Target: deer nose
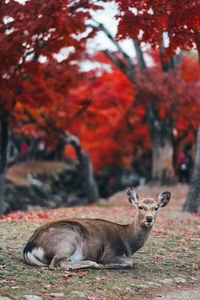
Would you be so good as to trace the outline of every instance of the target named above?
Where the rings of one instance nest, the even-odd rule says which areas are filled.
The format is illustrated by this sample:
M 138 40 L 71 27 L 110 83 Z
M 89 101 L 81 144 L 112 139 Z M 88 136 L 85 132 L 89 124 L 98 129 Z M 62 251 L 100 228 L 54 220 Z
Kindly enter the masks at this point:
M 146 219 L 148 223 L 151 223 L 153 219 L 151 216 L 147 216 Z

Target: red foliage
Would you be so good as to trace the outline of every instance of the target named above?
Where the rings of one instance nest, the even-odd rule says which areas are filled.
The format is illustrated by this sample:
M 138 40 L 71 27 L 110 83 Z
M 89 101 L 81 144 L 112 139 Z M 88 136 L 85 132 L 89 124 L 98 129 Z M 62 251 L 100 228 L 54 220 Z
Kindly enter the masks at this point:
M 123 74 L 118 70 L 115 69 L 110 72 L 103 72 L 101 76 L 97 77 L 87 84 L 85 84 L 85 90 L 81 89 L 81 96 L 90 99 L 91 103 L 85 112 L 82 117 L 82 122 L 79 136 L 81 139 L 83 147 L 88 150 L 91 155 L 95 168 L 98 169 L 114 163 L 130 166 L 130 162 L 135 147 L 141 140 L 146 146 L 149 144 L 148 131 L 146 125 L 142 123 L 143 109 L 133 110 L 134 94 L 133 86 Z
M 34 1 L 26 1 L 23 5 L 15 1 L 4 1 L 1 4 L 0 16 L 1 20 L 0 37 L 3 45 L 0 49 L 0 61 L 1 65 L 0 76 L 1 85 L 0 98 L 1 107 L 10 112 L 10 124 L 17 130 L 36 136 L 42 136 L 50 147 L 57 139 L 59 130 L 66 130 L 79 137 L 83 146 L 91 155 L 95 168 L 99 169 L 109 164 L 116 163 L 129 165 L 135 147 L 139 144 L 145 148 L 151 146 L 145 116 L 146 108 L 151 100 L 155 101 L 161 118 L 174 118 L 177 123 L 177 130 L 181 131 L 192 122 L 195 127 L 199 114 L 198 98 L 200 93 L 196 83 L 199 79 L 199 67 L 195 67 L 191 59 L 184 59 L 179 72 L 184 80 L 180 79 L 176 73 L 162 73 L 157 64 L 155 68 L 144 74 L 137 77 L 135 88 L 120 71 L 113 69 L 109 72 L 102 72 L 99 76 L 99 69 L 82 75 L 77 64 L 85 54 L 85 47 L 88 36 L 80 35 L 86 31 L 85 21 L 90 18 L 89 9 L 99 9 L 99 6 L 93 5 L 91 1 L 48 0 Z M 163 32 L 167 32 L 170 37 L 170 51 L 176 50 L 179 45 L 186 50 L 193 42 L 198 44 L 198 36 L 196 30 L 199 25 L 197 1 L 190 1 L 185 4 L 180 5 L 180 0 L 172 1 L 132 1 L 116 0 L 120 7 L 118 38 L 135 37 L 143 30 L 142 40 L 154 46 L 160 46 Z M 64 47 L 68 48 L 68 57 L 59 64 L 53 55 Z M 109 60 L 96 52 L 94 59 L 107 64 Z M 46 56 L 46 62 L 42 64 L 38 58 L 42 56 Z M 132 10 L 128 8 L 137 8 L 137 14 Z M 57 128 L 58 132 L 51 129 Z
M 157 67 L 151 69 L 144 74 L 137 76 L 135 87 L 135 98 L 136 96 L 135 104 L 145 109 L 149 104 L 152 101 L 155 105 L 161 118 L 168 120 L 174 120 L 174 127 L 177 131 L 176 136 L 182 135 L 183 131 L 187 131 L 187 143 L 191 143 L 195 141 L 195 136 L 194 132 L 191 128 L 197 128 L 200 114 L 200 91 L 199 84 L 200 68 L 193 59 L 186 57 L 183 61 L 178 70 L 169 72 L 163 72 L 158 70 Z M 194 63 L 193 73 L 190 77 L 191 69 Z
M 89 9 L 99 9 L 101 6 L 96 6 L 89 1 L 78 1 L 72 2 L 68 0 L 62 0 L 56 1 L 52 0 L 28 1 L 22 4 L 12 0 L 8 1 L 1 1 L 0 20 L 1 20 L 0 33 L 1 44 L 0 51 L 0 62 L 1 66 L 0 75 L 1 88 L 0 95 L 0 101 L 1 109 L 10 112 L 17 103 L 33 108 L 37 108 L 46 105 L 54 105 L 55 102 L 59 102 L 59 94 L 63 93 L 67 94 L 79 72 L 77 65 L 70 63 L 73 61 L 80 61 L 86 44 L 87 36 L 81 36 L 86 30 L 85 22 L 90 16 Z M 60 66 L 52 55 L 59 52 L 63 48 L 67 48 L 69 52 L 68 56 L 62 64 L 62 72 L 60 72 Z M 39 59 L 44 56 L 48 62 L 43 65 Z
M 186 56 L 183 57 L 182 62 L 180 66 L 180 70 L 181 76 L 186 82 L 194 82 L 198 83 L 200 80 L 200 64 L 198 64 L 198 57 L 193 55 L 192 57 Z
M 169 119 L 173 118 L 177 131 L 177 136 L 182 135 L 183 131 L 188 131 L 187 142 L 193 142 L 195 138 L 194 133 L 191 129 L 191 126 L 197 127 L 200 112 L 198 102 L 200 98 L 198 84 L 194 81 L 187 82 L 178 75 L 187 76 L 187 70 L 190 70 L 189 66 L 193 64 L 193 59 L 186 58 L 178 71 L 166 73 L 161 71 L 156 65 L 143 75 L 138 75 L 134 87 L 122 72 L 114 68 L 109 72 L 104 71 L 100 75 L 98 70 L 76 76 L 75 80 L 69 76 L 65 69 L 65 64 L 45 64 L 41 70 L 46 79 L 45 81 L 47 89 L 56 100 L 53 105 L 40 107 L 39 109 L 32 108 L 28 110 L 38 123 L 20 126 L 19 130 L 37 136 L 39 135 L 46 140 L 49 146 L 54 145 L 58 137 L 57 131 L 53 131 L 48 125 L 48 123 L 61 130 L 66 130 L 79 137 L 83 147 L 91 156 L 95 169 L 98 170 L 110 164 L 117 163 L 129 167 L 132 159 L 134 150 L 140 145 L 144 150 L 151 146 L 145 114 L 150 101 L 154 101 L 161 118 Z M 24 106 L 18 104 L 16 108 L 22 119 Z M 76 155 L 67 147 L 65 153 L 73 158 Z M 194 80 L 200 76 L 199 68 L 195 68 Z M 70 82 L 71 88 L 66 91 L 65 79 Z M 49 75 L 55 70 L 53 78 Z M 47 123 L 40 115 L 44 115 Z M 29 118 L 25 114 L 24 119 Z
M 118 39 L 133 38 L 137 37 L 141 30 L 143 32 L 141 41 L 151 44 L 154 47 L 161 45 L 163 33 L 167 33 L 170 40 L 170 42 L 167 54 L 171 55 L 178 47 L 185 50 L 189 50 L 195 46 L 198 50 L 200 47 L 200 37 L 199 33 L 200 25 L 200 6 L 199 1 L 188 1 L 176 0 L 172 1 L 166 0 L 136 0 L 132 1 L 122 0 L 115 0 L 119 7 L 119 12 L 118 16 L 119 20 L 118 33 Z

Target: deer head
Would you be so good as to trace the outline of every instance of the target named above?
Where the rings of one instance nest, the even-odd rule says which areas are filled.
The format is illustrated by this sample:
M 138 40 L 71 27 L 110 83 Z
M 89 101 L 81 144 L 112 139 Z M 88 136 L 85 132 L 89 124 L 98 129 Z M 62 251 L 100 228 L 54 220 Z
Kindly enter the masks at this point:
M 127 193 L 129 202 L 137 208 L 137 210 L 136 221 L 137 225 L 144 226 L 148 228 L 152 227 L 156 220 L 157 213 L 160 207 L 163 207 L 167 205 L 169 201 L 171 196 L 170 192 L 167 191 L 160 194 L 158 196 L 156 199 L 152 198 L 143 198 L 138 196 L 136 192 L 132 188 L 128 188 Z

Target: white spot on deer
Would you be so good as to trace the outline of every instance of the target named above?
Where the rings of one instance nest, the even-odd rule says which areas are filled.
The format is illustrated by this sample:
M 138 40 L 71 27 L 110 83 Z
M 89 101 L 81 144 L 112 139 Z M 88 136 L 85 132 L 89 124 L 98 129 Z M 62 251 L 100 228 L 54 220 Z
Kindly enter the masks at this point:
M 40 247 L 36 248 L 35 248 L 30 252 L 25 253 L 25 258 L 27 262 L 28 263 L 32 265 L 44 266 L 45 264 L 41 262 L 43 260 L 44 256 L 44 250 Z
M 74 254 L 67 258 L 69 259 L 66 260 L 73 262 L 75 262 L 83 260 L 82 248 L 78 249 L 75 249 L 77 250 L 73 253 Z

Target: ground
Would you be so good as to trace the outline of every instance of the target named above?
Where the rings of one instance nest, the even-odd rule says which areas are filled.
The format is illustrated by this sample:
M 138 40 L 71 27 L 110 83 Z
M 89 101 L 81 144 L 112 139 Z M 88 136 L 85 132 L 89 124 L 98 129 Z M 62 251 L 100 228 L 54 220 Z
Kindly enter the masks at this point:
M 128 270 L 85 270 L 69 272 L 61 271 L 51 271 L 45 268 L 32 267 L 24 264 L 22 257 L 23 248 L 30 236 L 37 227 L 47 221 L 70 217 L 82 217 L 101 218 L 126 224 L 133 220 L 135 211 L 128 201 L 124 190 L 109 198 L 107 202 L 102 202 L 97 205 L 81 207 L 66 208 L 26 213 L 16 212 L 0 219 L 0 297 L 6 297 L 13 299 L 43 300 L 48 299 L 88 299 L 92 300 L 117 299 L 162 299 L 163 295 L 169 295 L 164 299 L 196 299 L 200 289 L 200 259 L 199 252 L 200 230 L 200 216 L 182 212 L 181 208 L 186 196 L 188 189 L 187 185 L 180 184 L 170 187 L 152 187 L 146 186 L 135 189 L 140 196 L 155 196 L 162 191 L 169 190 L 172 194 L 172 198 L 168 206 L 160 210 L 159 215 L 151 236 L 143 248 L 133 256 L 133 268 Z
M 7 174 L 7 179 L 11 180 L 14 183 L 18 185 L 27 185 L 31 183 L 27 180 L 27 175 L 30 174 L 34 176 L 39 173 L 52 172 L 63 170 L 65 166 L 68 166 L 61 161 L 40 161 L 28 160 L 26 163 L 22 162 L 14 165 L 10 168 L 8 169 Z

